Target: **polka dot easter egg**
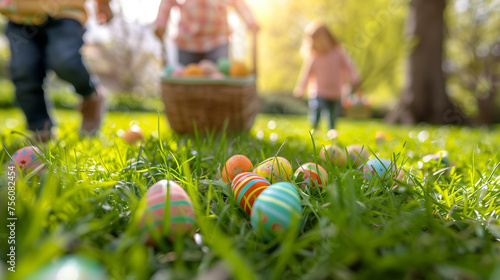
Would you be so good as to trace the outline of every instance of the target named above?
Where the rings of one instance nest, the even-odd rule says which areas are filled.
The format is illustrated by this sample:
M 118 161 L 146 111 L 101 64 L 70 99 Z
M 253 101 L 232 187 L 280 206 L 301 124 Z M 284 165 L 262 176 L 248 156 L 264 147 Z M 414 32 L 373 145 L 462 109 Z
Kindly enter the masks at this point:
M 365 174 L 365 178 L 369 180 L 370 180 L 374 177 L 377 177 L 384 178 L 384 176 L 388 176 L 389 175 L 385 173 L 389 173 L 391 172 L 386 172 L 388 168 L 392 168 L 393 171 L 396 171 L 396 166 L 392 164 L 392 161 L 388 159 L 379 159 L 375 158 L 368 161 L 367 162 L 365 166 L 363 167 L 363 171 Z
M 322 186 L 326 185 L 328 181 L 328 175 L 325 169 L 321 166 L 314 163 L 306 163 L 302 165 L 295 171 L 294 176 L 295 182 L 303 189 L 309 186 L 316 186 L 322 189 Z
M 270 241 L 282 235 L 293 226 L 299 229 L 302 210 L 301 199 L 296 189 L 291 183 L 285 182 L 279 182 L 266 188 L 256 200 L 251 215 L 251 222 L 252 226 L 265 240 Z
M 346 159 L 345 151 L 341 148 L 335 145 L 330 145 L 326 146 L 321 149 L 319 154 L 321 159 L 326 162 L 330 162 L 335 165 L 341 166 L 345 163 Z
M 175 236 L 185 234 L 189 232 L 195 222 L 195 217 L 192 203 L 188 195 L 180 185 L 174 181 L 168 180 L 161 180 L 150 187 L 145 196 L 147 207 L 143 216 L 140 222 L 141 230 L 148 233 L 148 243 L 154 245 L 153 239 L 151 237 L 152 232 L 156 229 L 158 233 L 162 234 L 162 225 L 165 213 L 165 209 L 167 198 L 167 190 L 169 194 L 168 209 L 170 217 L 170 232 L 164 233 L 169 236 L 171 241 Z
M 270 184 L 265 178 L 257 174 L 252 173 L 248 172 L 244 172 L 237 175 L 234 179 L 232 183 L 232 190 L 235 199 L 238 204 L 249 214 L 250 214 L 254 203 L 257 198 Z
M 363 164 L 363 162 L 367 160 L 370 154 L 369 153 L 366 146 L 356 145 L 350 145 L 346 147 L 349 157 L 351 163 L 355 166 L 359 166 Z
M 291 179 L 292 174 L 292 167 L 289 161 L 282 157 L 272 157 L 274 158 L 269 158 L 264 161 L 257 166 L 253 171 L 255 173 L 260 175 L 270 182 L 273 183 L 283 181 L 287 181 Z
M 226 163 L 222 171 L 222 178 L 225 183 L 228 183 L 234 179 L 234 177 L 240 173 L 249 171 L 253 168 L 253 164 L 251 162 L 246 156 L 242 155 L 234 155 L 226 161 Z
M 28 146 L 18 150 L 13 154 L 11 159 L 9 162 L 9 166 L 13 169 L 18 171 L 25 176 L 29 174 L 44 164 L 39 158 L 38 156 L 43 154 L 40 149 L 34 146 Z M 40 175 L 44 169 L 43 167 L 38 170 L 36 174 Z

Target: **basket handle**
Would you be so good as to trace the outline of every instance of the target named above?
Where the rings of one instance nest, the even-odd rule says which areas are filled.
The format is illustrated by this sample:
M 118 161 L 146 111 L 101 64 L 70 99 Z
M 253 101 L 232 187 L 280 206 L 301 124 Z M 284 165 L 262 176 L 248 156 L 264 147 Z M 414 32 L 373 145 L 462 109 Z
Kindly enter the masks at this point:
M 252 40 L 251 44 L 252 60 L 253 68 L 252 72 L 256 78 L 257 76 L 257 32 L 252 32 Z

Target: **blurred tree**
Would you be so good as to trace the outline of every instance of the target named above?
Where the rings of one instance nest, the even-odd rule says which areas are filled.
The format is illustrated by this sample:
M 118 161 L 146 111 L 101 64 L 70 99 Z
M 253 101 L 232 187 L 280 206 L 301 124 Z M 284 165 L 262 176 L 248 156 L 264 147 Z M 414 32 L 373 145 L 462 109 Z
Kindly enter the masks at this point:
M 500 59 L 500 19 L 497 15 L 500 11 L 500 2 L 495 0 L 459 0 L 451 2 L 452 6 L 445 11 L 446 0 L 411 0 L 408 22 L 409 30 L 415 41 L 415 46 L 409 58 L 407 72 L 407 82 L 396 108 L 385 118 L 390 122 L 410 124 L 425 122 L 436 124 L 491 124 L 496 120 L 500 120 L 498 95 L 500 75 L 499 63 Z M 445 51 L 443 56 L 443 43 L 445 43 Z
M 500 16 L 500 1 L 494 0 L 457 0 L 452 7 L 445 13 L 447 25 L 446 55 L 443 67 L 448 77 L 447 82 L 449 93 L 455 102 L 460 105 L 467 114 L 473 116 L 478 124 L 490 124 L 494 122 L 500 122 L 500 86 Z
M 445 76 L 442 69 L 444 32 L 444 15 L 446 0 L 411 0 L 410 5 L 410 13 L 408 19 L 408 27 L 410 35 L 415 42 L 414 48 L 409 58 L 406 75 L 406 85 L 395 109 L 387 117 L 387 121 L 408 124 L 423 122 L 437 124 L 445 124 L 449 123 L 462 124 L 464 120 L 463 114 L 459 108 L 455 107 L 448 97 L 445 85 Z

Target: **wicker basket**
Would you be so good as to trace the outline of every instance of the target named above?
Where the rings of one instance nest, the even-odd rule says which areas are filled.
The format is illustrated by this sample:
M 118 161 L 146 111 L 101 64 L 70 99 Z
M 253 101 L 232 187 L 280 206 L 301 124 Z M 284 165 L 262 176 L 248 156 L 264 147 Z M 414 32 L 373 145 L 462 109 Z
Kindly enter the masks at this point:
M 217 80 L 206 78 L 170 78 L 166 77 L 162 78 L 162 99 L 164 103 L 165 113 L 171 128 L 176 132 L 180 134 L 192 134 L 195 130 L 195 126 L 198 131 L 203 133 L 212 131 L 219 132 L 223 129 L 226 121 L 227 121 L 226 131 L 230 132 L 239 131 L 246 131 L 250 130 L 259 111 L 260 104 L 256 90 L 255 77 L 251 77 L 242 79 L 225 79 Z
M 227 122 L 226 132 L 230 132 L 250 130 L 259 111 L 260 103 L 256 90 L 257 64 L 257 38 L 254 33 L 251 39 L 252 75 L 244 78 L 211 79 L 207 78 L 184 78 L 162 77 L 162 99 L 164 103 L 165 113 L 172 130 L 180 134 L 192 134 L 196 130 L 202 133 L 214 131 L 221 132 Z M 162 44 L 163 57 L 166 57 L 166 46 Z

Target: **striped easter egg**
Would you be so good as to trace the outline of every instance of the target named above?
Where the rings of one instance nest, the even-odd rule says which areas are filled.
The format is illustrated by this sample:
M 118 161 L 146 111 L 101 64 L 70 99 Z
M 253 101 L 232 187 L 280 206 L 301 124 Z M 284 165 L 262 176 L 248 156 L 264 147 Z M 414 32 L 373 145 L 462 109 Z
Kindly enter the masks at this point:
M 195 222 L 195 217 L 192 203 L 187 193 L 179 184 L 174 181 L 168 180 L 161 180 L 150 187 L 145 196 L 147 207 L 140 223 L 143 232 L 149 232 L 156 228 L 162 235 L 162 226 L 165 213 L 165 207 L 167 200 L 167 190 L 169 195 L 168 200 L 170 220 L 170 232 L 166 233 L 172 241 L 175 235 L 181 235 L 187 233 L 192 227 Z M 148 242 L 152 242 L 151 236 L 149 236 Z
M 302 209 L 300 196 L 295 188 L 291 183 L 285 182 L 280 182 L 272 185 L 265 189 L 256 200 L 253 207 L 251 215 L 251 223 L 253 228 L 257 230 L 258 234 L 262 236 L 265 240 L 270 241 L 281 235 L 286 231 L 294 224 L 299 229 Z
M 365 174 L 365 178 L 369 180 L 373 178 L 373 177 L 377 177 L 384 178 L 384 175 L 387 176 L 389 175 L 385 173 L 390 166 L 394 172 L 396 170 L 396 166 L 392 164 L 392 161 L 388 159 L 379 159 L 375 158 L 370 160 L 365 163 L 367 164 L 363 166 L 363 171 Z M 375 175 L 376 172 L 379 175 Z M 389 173 L 391 172 L 386 172 Z
M 234 197 L 237 203 L 249 214 L 251 213 L 252 207 L 256 198 L 260 195 L 262 191 L 271 184 L 263 177 L 257 174 L 252 173 L 248 172 L 244 172 L 239 174 L 235 177 L 231 186 Z
M 25 176 L 36 169 L 44 163 L 39 159 L 38 155 L 42 155 L 43 154 L 40 149 L 34 146 L 26 146 L 16 151 L 12 156 L 9 162 L 9 166 L 14 167 L 17 171 L 19 167 L 20 174 L 21 173 Z M 35 174 L 40 175 L 45 168 L 43 167 Z
M 295 182 L 303 189 L 308 186 L 318 186 L 321 190 L 323 185 L 326 185 L 328 181 L 328 175 L 325 169 L 321 166 L 314 163 L 310 162 L 302 165 L 295 171 L 294 176 Z
M 289 161 L 282 157 L 273 157 L 267 159 L 258 165 L 253 171 L 254 173 L 263 176 L 267 180 L 272 183 L 283 181 L 289 181 L 293 175 L 292 171 L 292 167 Z

